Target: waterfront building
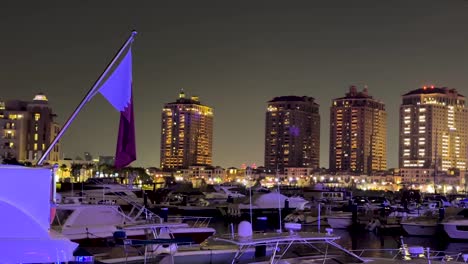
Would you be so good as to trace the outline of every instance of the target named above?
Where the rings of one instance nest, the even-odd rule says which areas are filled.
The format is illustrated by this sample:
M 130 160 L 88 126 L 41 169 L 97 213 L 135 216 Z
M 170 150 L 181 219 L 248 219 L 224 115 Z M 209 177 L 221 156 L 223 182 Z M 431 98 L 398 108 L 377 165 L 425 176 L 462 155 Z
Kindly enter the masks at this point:
M 202 104 L 196 96 L 187 99 L 183 90 L 179 93 L 179 98 L 174 102 L 165 104 L 162 112 L 160 164 L 162 168 L 185 168 L 196 165 L 212 165 L 213 126 L 213 108 Z
M 463 175 L 460 171 L 465 171 L 467 159 L 468 112 L 465 106 L 465 97 L 457 92 L 457 90 L 445 87 L 439 88 L 432 86 L 425 86 L 402 95 L 402 103 L 400 107 L 399 156 L 399 164 L 403 178 L 408 179 L 413 179 L 413 182 L 437 184 L 449 181 L 444 175 L 453 175 L 448 171 L 459 171 L 454 174 Z M 464 176 L 460 176 L 459 182 L 463 182 Z
M 436 192 L 441 193 L 454 192 L 458 192 L 464 190 L 464 181 L 465 171 L 461 172 L 458 170 L 450 170 L 445 172 L 437 171 L 433 168 L 406 168 L 400 170 L 401 176 L 402 181 L 400 186 L 408 188 L 418 189 L 424 192 L 432 193 Z M 435 184 L 434 183 L 435 177 L 436 179 Z
M 29 162 L 33 163 L 37 162 L 49 145 L 59 132 L 60 127 L 55 121 L 56 114 L 54 114 L 46 96 L 42 94 L 37 94 L 32 101 L 11 100 L 0 102 L 0 157 L 3 159 L 15 159 L 21 162 Z M 57 143 L 48 156 L 45 161 L 49 163 L 55 163 L 59 161 L 60 147 L 60 143 Z
M 284 176 L 289 185 L 299 186 L 301 187 L 308 186 L 310 183 L 310 177 L 313 173 L 313 169 L 311 168 L 298 167 L 298 168 L 293 167 L 289 167 L 284 169 Z
M 266 117 L 265 140 L 265 155 L 264 164 L 266 169 L 275 173 L 277 169 L 282 173 L 287 167 L 302 167 L 315 169 L 319 167 L 320 133 L 320 123 L 319 106 L 312 97 L 302 96 L 282 96 L 275 98 L 268 102 Z
M 87 152 L 84 152 L 84 160 L 87 161 L 93 161 L 93 155 L 92 157 L 91 153 Z
M 356 86 L 351 86 L 345 97 L 334 99 L 330 111 L 330 152 L 329 161 L 330 171 L 334 173 L 345 172 L 355 174 L 364 174 L 369 175 L 374 172 L 387 170 L 387 160 L 386 131 L 387 127 L 385 105 L 368 94 L 367 88 L 364 88 L 362 92 L 358 92 Z
M 59 166 L 56 172 L 57 173 L 56 177 L 56 181 L 65 182 L 84 182 L 88 179 L 96 176 L 95 171 L 96 173 L 96 164 L 92 161 L 88 161 L 80 159 L 72 159 L 66 158 L 58 161 L 57 163 Z
M 99 156 L 98 161 L 98 163 L 96 163 L 100 166 L 103 165 L 111 167 L 113 167 L 115 163 L 115 157 L 113 156 Z
M 177 175 L 181 177 L 180 180 L 190 180 L 194 178 L 203 179 L 205 183 L 212 184 L 219 184 L 223 182 L 226 177 L 226 170 L 218 166 L 214 167 L 210 166 L 202 166 L 198 165 L 196 166 L 190 166 L 187 168 L 182 169 L 177 171 Z

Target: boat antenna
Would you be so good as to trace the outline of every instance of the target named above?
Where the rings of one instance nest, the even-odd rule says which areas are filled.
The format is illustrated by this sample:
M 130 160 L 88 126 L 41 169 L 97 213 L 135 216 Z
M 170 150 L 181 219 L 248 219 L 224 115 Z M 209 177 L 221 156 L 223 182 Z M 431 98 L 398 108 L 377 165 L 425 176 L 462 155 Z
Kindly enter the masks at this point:
M 281 200 L 280 191 L 280 187 L 279 170 L 278 165 L 277 163 L 276 174 L 277 184 L 278 200 L 278 204 L 279 222 L 279 232 L 282 233 L 282 225 L 281 208 Z
M 252 226 L 253 224 L 252 207 L 252 193 L 251 176 L 251 166 L 247 167 L 247 176 L 249 183 L 249 200 L 250 218 L 250 222 Z
M 434 170 L 434 180 L 433 178 L 434 186 L 434 194 L 437 194 L 436 178 L 437 176 L 437 166 L 438 144 L 438 130 L 436 130 L 435 147 L 435 153 Z

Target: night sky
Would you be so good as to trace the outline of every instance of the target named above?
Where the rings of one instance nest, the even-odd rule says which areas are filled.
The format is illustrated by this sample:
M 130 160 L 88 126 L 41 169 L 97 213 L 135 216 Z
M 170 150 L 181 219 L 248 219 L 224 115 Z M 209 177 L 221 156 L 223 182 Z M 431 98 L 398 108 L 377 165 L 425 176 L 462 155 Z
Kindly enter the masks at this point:
M 398 110 L 402 94 L 427 84 L 455 88 L 464 95 L 468 95 L 468 0 L 405 0 L 281 1 L 251 1 L 5 1 L 0 8 L 0 28 L 3 35 L 0 42 L 0 98 L 30 100 L 39 92 L 45 93 L 58 116 L 58 120 L 62 125 L 134 28 L 139 32 L 133 47 L 134 63 L 134 96 L 138 158 L 133 166 L 159 166 L 160 136 L 160 114 L 164 103 L 174 101 L 182 87 L 189 96 L 197 95 L 203 103 L 215 108 L 213 165 L 240 167 L 242 163 L 263 165 L 266 102 L 276 96 L 293 95 L 315 97 L 320 106 L 321 122 L 321 166 L 328 168 L 329 129 L 329 109 L 333 98 L 344 96 L 350 85 L 368 86 L 370 95 L 385 102 L 388 115 L 388 166 L 396 168 L 398 157 Z M 62 140 L 64 156 L 74 158 L 86 151 L 95 155 L 114 155 L 119 114 L 98 94 L 83 110 Z

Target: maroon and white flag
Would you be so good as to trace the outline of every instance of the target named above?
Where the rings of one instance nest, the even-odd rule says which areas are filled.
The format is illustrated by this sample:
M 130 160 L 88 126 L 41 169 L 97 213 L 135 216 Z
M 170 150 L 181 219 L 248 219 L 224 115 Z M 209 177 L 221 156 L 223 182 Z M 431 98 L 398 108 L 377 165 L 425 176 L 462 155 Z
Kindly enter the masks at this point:
M 135 132 L 133 108 L 132 77 L 132 55 L 131 48 L 129 48 L 126 55 L 122 59 L 119 64 L 105 82 L 99 89 L 99 91 L 120 114 L 119 132 L 115 157 L 115 168 L 122 168 L 126 166 L 136 159 L 136 151 Z

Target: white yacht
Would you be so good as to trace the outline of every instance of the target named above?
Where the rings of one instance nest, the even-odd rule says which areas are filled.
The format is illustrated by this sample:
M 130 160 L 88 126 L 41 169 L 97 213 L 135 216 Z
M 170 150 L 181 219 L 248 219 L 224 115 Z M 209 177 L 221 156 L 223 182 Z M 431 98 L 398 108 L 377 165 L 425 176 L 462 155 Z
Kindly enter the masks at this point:
M 175 237 L 187 237 L 192 239 L 193 243 L 201 243 L 207 238 L 215 233 L 214 229 L 208 226 L 210 218 L 202 217 L 168 218 L 166 222 L 161 218 L 143 207 L 136 207 L 126 214 L 121 210 L 119 206 L 113 205 L 75 204 L 62 204 L 57 206 L 57 212 L 52 227 L 59 232 L 73 241 L 77 242 L 81 245 L 103 245 L 113 238 L 114 233 L 119 230 L 124 230 L 129 238 L 147 239 L 149 234 L 154 238 L 159 238 L 163 233 Z
M 81 190 L 75 190 L 75 192 L 65 192 L 61 193 L 62 197 L 65 199 L 69 197 L 82 197 L 83 203 L 94 204 L 112 204 L 124 206 L 135 203 L 139 204 L 143 204 L 144 200 L 136 195 L 135 191 L 140 191 L 123 185 L 117 184 L 104 183 L 101 184 L 84 185 Z
M 452 239 L 467 240 L 468 238 L 468 209 L 463 209 L 463 210 L 459 212 L 456 216 L 449 218 L 448 218 L 440 223 L 443 227 L 443 229 L 448 236 L 448 237 Z
M 327 222 L 329 226 L 335 229 L 344 229 L 349 228 L 352 224 L 352 213 L 350 212 L 336 212 L 334 213 L 326 216 Z
M 246 196 L 240 192 L 239 187 L 238 187 L 234 185 L 230 186 L 226 185 L 216 185 L 218 186 L 214 186 L 215 192 L 204 192 L 206 201 L 207 200 L 221 200 L 225 202 L 228 198 L 242 198 Z
M 0 246 L 2 249 L 2 254 L 0 254 L 0 263 L 61 263 L 75 260 L 73 253 L 78 245 L 55 231 L 50 229 L 50 221 L 55 212 L 54 207 L 54 201 L 55 185 L 53 182 L 53 175 L 51 169 L 41 168 L 34 168 L 6 165 L 0 165 L 0 178 L 2 182 L 0 186 L 0 210 L 2 213 L 2 224 L 0 228 Z
M 251 199 L 248 197 L 241 203 L 233 204 L 229 204 L 228 209 L 228 215 L 235 216 L 240 216 L 243 212 L 247 212 L 250 210 L 258 210 L 262 211 L 269 210 L 278 210 L 278 208 L 285 209 L 285 208 L 290 209 L 304 210 L 309 204 L 310 202 L 301 197 L 288 197 L 280 193 L 276 192 L 271 192 L 269 193 L 265 193 L 257 194 L 253 195 Z
M 230 234 L 215 236 L 211 239 L 214 245 L 207 244 L 199 247 L 178 248 L 174 247 L 162 254 L 157 250 L 151 250 L 155 247 L 150 244 L 141 245 L 140 253 L 145 251 L 145 255 L 129 255 L 114 257 L 110 255 L 99 258 L 100 263 L 127 263 L 131 261 L 138 262 L 154 261 L 158 263 L 169 263 L 180 264 L 187 263 L 196 264 L 211 263 L 215 264 L 234 263 L 249 263 L 253 264 L 282 263 L 300 264 L 309 263 L 365 263 L 369 262 L 376 263 L 464 263 L 468 260 L 468 254 L 435 251 L 419 246 L 409 246 L 402 241 L 401 248 L 391 249 L 368 249 L 350 250 L 338 244 L 340 236 L 334 234 L 332 228 L 326 229 L 326 233 L 306 232 L 300 231 L 301 224 L 285 223 L 283 231 L 260 233 L 254 233 L 249 222 L 244 221 L 239 224 L 237 234 L 232 229 Z M 299 248 L 307 248 L 307 254 L 302 254 Z
M 419 216 L 421 217 L 416 217 L 408 219 L 405 220 L 401 222 L 401 225 L 404 230 L 408 235 L 413 236 L 432 236 L 436 234 L 438 225 L 438 220 L 436 216 Z

